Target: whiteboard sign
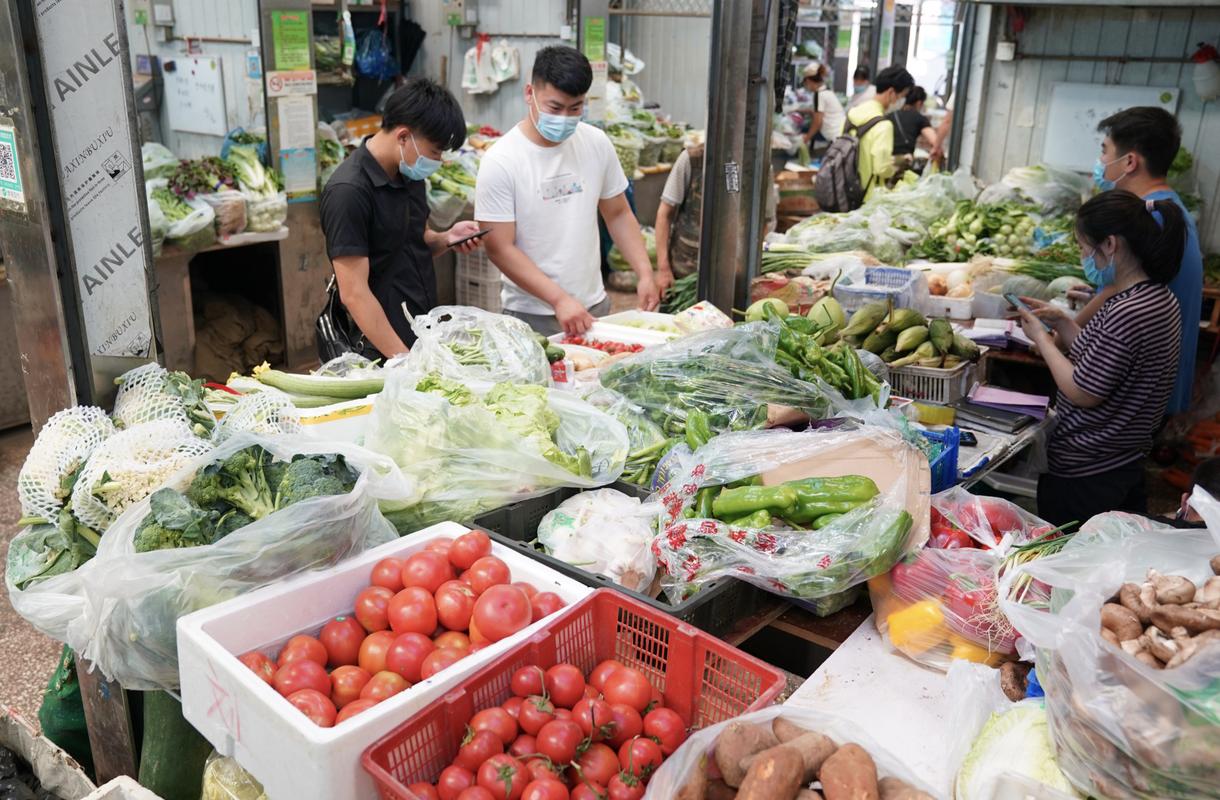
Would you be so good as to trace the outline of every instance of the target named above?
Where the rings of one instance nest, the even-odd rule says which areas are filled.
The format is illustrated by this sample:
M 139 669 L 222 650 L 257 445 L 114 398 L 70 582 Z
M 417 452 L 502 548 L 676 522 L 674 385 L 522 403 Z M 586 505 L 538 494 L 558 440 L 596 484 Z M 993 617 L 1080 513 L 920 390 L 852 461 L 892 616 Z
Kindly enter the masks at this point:
M 184 56 L 174 59 L 172 71 L 168 69 L 169 63 L 163 71 L 165 86 L 165 97 L 170 125 L 175 130 L 194 133 L 222 136 L 228 131 L 220 58 L 204 56 Z
M 1096 128 L 1102 120 L 1119 111 L 1136 106 L 1159 106 L 1172 114 L 1176 112 L 1180 91 L 1176 88 L 1058 82 L 1052 85 L 1043 155 L 1043 161 L 1050 165 L 1086 172 L 1090 171 L 1099 154 L 1102 135 Z

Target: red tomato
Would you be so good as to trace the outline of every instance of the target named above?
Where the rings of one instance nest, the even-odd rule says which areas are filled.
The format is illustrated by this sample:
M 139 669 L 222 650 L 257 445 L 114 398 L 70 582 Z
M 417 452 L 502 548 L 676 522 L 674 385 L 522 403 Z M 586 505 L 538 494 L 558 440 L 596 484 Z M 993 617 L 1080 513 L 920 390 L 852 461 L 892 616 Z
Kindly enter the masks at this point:
M 572 720 L 557 720 L 546 723 L 536 734 L 538 752 L 558 764 L 566 764 L 576 758 L 577 748 L 584 736 L 579 726 Z
M 406 587 L 391 599 L 387 610 L 391 628 L 397 634 L 413 632 L 431 636 L 437 627 L 437 612 L 433 594 L 420 587 Z
M 643 722 L 640 713 L 634 708 L 620 703 L 611 705 L 613 720 L 614 732 L 609 741 L 613 747 L 618 748 L 626 741 L 642 734 L 643 730 Z
M 610 800 L 639 800 L 644 796 L 645 786 L 642 780 L 626 773 L 620 772 L 613 777 L 607 787 Z
M 377 704 L 375 700 L 369 699 L 358 699 L 349 703 L 339 710 L 335 723 L 337 725 L 343 722 L 347 719 L 360 713 L 372 707 Z
M 540 592 L 530 599 L 532 615 L 532 621 L 535 622 L 548 616 L 563 608 L 566 604 L 558 595 L 552 592 Z
M 570 800 L 607 800 L 608 796 L 607 791 L 604 785 L 585 780 L 576 785 L 571 791 Z
M 448 552 L 449 560 L 456 569 L 467 570 L 480 558 L 490 555 L 492 550 L 490 538 L 482 531 L 473 530 L 456 538 Z
M 538 589 L 531 583 L 524 581 L 515 581 L 511 585 L 521 589 L 526 593 L 527 597 L 532 598 L 538 593 Z
M 555 780 L 564 781 L 564 767 L 553 764 L 547 759 L 541 756 L 536 755 L 523 760 L 531 780 Z
M 592 686 L 586 683 L 584 690 L 584 698 L 591 699 L 603 699 L 599 690 Z
M 600 692 L 604 692 L 606 680 L 612 672 L 623 666 L 618 660 L 608 659 L 599 663 L 589 674 L 587 682 L 594 687 Z
M 313 722 L 320 727 L 332 727 L 335 723 L 337 711 L 334 704 L 327 695 L 313 689 L 302 689 L 287 696 L 287 700 Z
M 555 708 L 555 715 L 556 719 L 568 720 L 572 720 L 573 716 L 571 710 L 566 708 Z
M 330 673 L 331 686 L 330 696 L 336 707 L 340 709 L 359 699 L 361 691 L 371 678 L 371 674 L 357 666 L 344 665 L 337 668 Z
M 472 613 L 471 621 L 468 630 L 468 634 L 472 643 L 472 652 L 476 645 L 483 646 L 491 645 L 491 641 L 482 633 Z
M 687 736 L 685 724 L 679 715 L 671 709 L 665 708 L 655 708 L 646 714 L 643 720 L 643 735 L 657 740 L 663 754 L 668 757 L 680 746 Z
M 432 540 L 425 546 L 425 550 L 440 553 L 447 557 L 448 552 L 453 543 L 453 539 L 446 537 L 441 537 Z
M 278 669 L 274 677 L 274 686 L 278 692 L 286 697 L 298 691 L 305 689 L 313 689 L 325 695 L 329 694 L 331 688 L 330 679 L 323 667 L 315 661 L 303 659 L 286 663 Z
M 541 696 L 532 696 L 525 699 L 520 708 L 518 716 L 518 723 L 524 732 L 536 736 L 543 726 L 555 719 L 555 708 L 549 699 Z
M 314 637 L 306 635 L 297 635 L 290 639 L 281 651 L 277 660 L 277 666 L 282 667 L 286 664 L 299 659 L 304 659 L 314 661 L 325 668 L 328 656 L 326 649 L 319 640 Z
M 369 674 L 373 675 L 386 669 L 386 657 L 389 649 L 396 638 L 394 634 L 388 631 L 379 631 L 370 634 L 365 638 L 360 647 L 358 659 L 358 666 Z
M 497 734 L 506 747 L 512 744 L 518 735 L 518 722 L 502 708 L 494 706 L 477 712 L 468 723 L 473 730 L 489 730 Z
M 622 771 L 637 777 L 647 778 L 662 763 L 663 755 L 657 743 L 645 737 L 637 737 L 623 744 L 619 751 L 619 759 Z
M 491 756 L 503 753 L 504 746 L 502 740 L 495 734 L 490 731 L 478 731 L 468 730 L 463 739 L 453 763 L 455 765 L 474 772 Z
M 379 561 L 374 565 L 370 579 L 370 585 L 383 587 L 394 593 L 404 588 L 401 577 L 403 559 L 388 557 Z
M 494 800 L 519 800 L 528 781 L 528 774 L 523 765 L 516 759 L 506 754 L 499 754 L 491 757 L 481 765 L 477 773 L 477 784 L 491 792 Z
M 456 631 L 464 631 L 468 629 L 477 596 L 470 586 L 458 580 L 449 580 L 441 584 L 435 592 L 435 601 L 439 623 L 448 629 Z
M 469 652 L 471 654 L 476 653 L 492 644 L 484 639 L 476 642 L 472 636 Z
M 427 679 L 456 663 L 466 656 L 467 652 L 451 648 L 439 648 L 429 653 L 424 660 L 421 670 L 422 679 Z
M 457 650 L 463 653 L 469 653 L 471 642 L 467 634 L 458 631 L 448 630 L 432 639 L 436 649 L 452 649 Z
M 606 681 L 603 692 L 606 700 L 612 704 L 621 703 L 630 706 L 643 713 L 652 699 L 652 686 L 645 675 L 636 669 L 625 666 L 614 671 Z
M 583 674 L 580 669 L 571 664 L 557 664 L 546 671 L 544 677 L 544 684 L 548 695 L 556 706 L 570 709 L 583 698 L 585 682 Z
M 371 586 L 361 591 L 356 597 L 354 615 L 363 627 L 370 633 L 386 630 L 389 626 L 387 613 L 388 605 L 395 593 L 389 589 L 381 586 Z
M 328 654 L 328 665 L 332 667 L 357 664 L 360 646 L 366 635 L 365 629 L 355 618 L 348 616 L 339 616 L 324 625 L 318 637 Z
M 525 788 L 520 800 L 569 800 L 569 793 L 565 784 L 555 779 L 544 779 L 540 780 L 532 780 Z
M 580 770 L 579 774 L 587 779 L 603 785 L 608 784 L 612 777 L 619 772 L 621 768 L 618 757 L 614 750 L 602 743 L 593 743 L 579 757 L 576 763 Z
M 574 719 L 580 726 L 586 737 L 595 742 L 611 738 L 615 732 L 613 712 L 610 704 L 603 700 L 585 697 L 576 703 L 572 710 Z M 586 685 L 586 689 L 592 688 Z
M 399 674 L 388 670 L 384 670 L 373 675 L 361 691 L 360 699 L 370 699 L 380 702 L 408 688 L 410 684 Z
M 457 580 L 467 585 L 467 586 L 471 586 L 471 579 L 469 570 L 465 570 L 459 574 Z
M 537 753 L 536 737 L 524 733 L 517 736 L 508 747 L 507 753 L 519 759 L 524 759 Z
M 446 555 L 429 550 L 414 553 L 404 560 L 401 575 L 403 587 L 421 587 L 433 595 L 444 582 L 455 579 L 455 573 Z
M 528 697 L 532 695 L 542 695 L 544 691 L 543 683 L 544 669 L 535 665 L 520 668 L 514 672 L 510 680 L 510 686 L 513 693 L 519 697 Z
M 482 593 L 475 602 L 472 617 L 481 633 L 490 641 L 499 641 L 529 626 L 531 622 L 531 610 L 528 597 L 520 588 L 505 584 L 492 586 Z
M 274 677 L 276 670 L 276 666 L 274 662 L 261 652 L 252 652 L 241 656 L 239 660 L 252 671 L 262 680 L 268 684 L 274 686 Z
M 408 785 L 407 790 L 419 800 L 439 800 L 439 795 L 435 787 L 426 782 L 419 782 Z
M 515 719 L 519 719 L 519 714 L 525 698 L 514 696 L 505 701 L 501 706 Z
M 491 791 L 483 787 L 476 785 L 465 789 L 457 795 L 457 800 L 496 800 L 495 794 Z
M 464 790 L 475 785 L 475 777 L 473 771 L 454 764 L 445 768 L 440 774 L 437 784 L 437 790 L 441 800 L 456 800 L 460 793 Z
M 501 584 L 508 584 L 511 580 L 511 574 L 507 565 L 500 558 L 493 556 L 483 556 L 474 562 L 469 569 L 471 586 L 475 593 L 480 595 L 493 586 Z
M 404 633 L 396 637 L 386 653 L 385 668 L 400 675 L 411 683 L 417 683 L 422 680 L 421 673 L 424 660 L 435 648 L 433 641 L 425 635 L 418 633 Z

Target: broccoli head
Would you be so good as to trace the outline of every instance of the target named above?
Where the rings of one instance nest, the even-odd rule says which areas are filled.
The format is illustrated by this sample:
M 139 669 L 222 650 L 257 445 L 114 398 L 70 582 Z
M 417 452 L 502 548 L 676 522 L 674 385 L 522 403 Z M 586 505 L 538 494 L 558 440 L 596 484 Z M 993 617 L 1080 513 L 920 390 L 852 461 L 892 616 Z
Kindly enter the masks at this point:
M 314 497 L 347 494 L 354 483 L 354 478 L 349 481 L 350 470 L 341 461 L 328 463 L 324 458 L 308 457 L 295 460 L 289 465 L 282 478 L 276 494 L 276 508 L 280 509 Z
M 198 472 L 187 491 L 187 497 L 198 506 L 213 507 L 219 502 L 223 502 L 240 510 L 253 519 L 260 519 L 275 510 L 274 496 L 267 482 L 263 467 L 264 462 L 272 460 L 262 447 L 253 446 L 236 452 L 223 461 L 210 464 Z
M 255 521 L 250 516 L 239 510 L 233 509 L 220 516 L 215 529 L 215 542 Z
M 136 530 L 133 549 L 138 552 L 190 547 L 209 544 L 213 541 L 217 514 L 200 508 L 174 489 L 165 488 L 155 491 L 150 498 L 150 511 Z

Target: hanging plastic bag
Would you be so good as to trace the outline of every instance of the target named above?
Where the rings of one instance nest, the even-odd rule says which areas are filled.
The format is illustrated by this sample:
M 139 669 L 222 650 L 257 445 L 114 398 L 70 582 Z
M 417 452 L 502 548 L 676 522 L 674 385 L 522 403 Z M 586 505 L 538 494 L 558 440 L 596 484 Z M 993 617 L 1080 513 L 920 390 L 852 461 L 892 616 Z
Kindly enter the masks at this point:
M 148 498 L 128 507 L 103 536 L 95 557 L 75 571 L 36 583 L 19 592 L 6 576 L 13 607 L 38 630 L 67 644 L 127 689 L 174 689 L 177 685 L 176 618 L 307 570 L 329 567 L 350 556 L 393 539 L 394 531 L 377 510 L 378 499 L 400 500 L 412 494 L 411 485 L 391 462 L 362 448 L 338 442 L 315 442 L 296 436 L 267 438 L 243 433 L 189 463 L 164 485 L 184 490 L 200 468 L 257 444 L 282 461 L 297 455 L 339 453 L 360 476 L 350 494 L 311 498 L 274 512 L 231 533 L 211 545 L 136 553 L 133 541 L 151 506 Z
M 479 381 L 494 383 L 505 381 L 549 386 L 551 382 L 550 366 L 536 335 L 527 323 L 515 318 L 465 306 L 441 306 L 415 318 L 411 328 L 419 339 L 406 357 L 405 366 L 418 380 L 429 374 L 464 383 Z
M 388 514 L 403 534 L 442 520 L 469 522 L 486 511 L 563 486 L 591 488 L 612 482 L 620 476 L 628 449 L 627 433 L 620 422 L 566 392 L 533 385 L 507 384 L 475 388 L 430 375 L 421 383 L 412 370 L 387 369 L 386 383 L 373 408 L 365 442 L 368 448 L 391 457 L 418 486 L 413 501 L 393 505 Z
M 492 78 L 498 83 L 518 79 L 520 71 L 520 58 L 518 49 L 510 45 L 506 39 L 500 39 L 492 49 L 491 56 Z
M 641 503 L 639 499 L 613 489 L 598 489 L 574 495 L 546 514 L 537 527 L 537 541 L 549 555 L 593 573 L 604 575 L 625 588 L 645 593 L 652 584 L 656 569 L 656 563 L 650 547 L 660 506 Z
M 243 232 L 246 228 L 246 196 L 240 191 L 229 190 L 213 193 L 197 194 L 196 198 L 205 201 L 213 210 L 216 233 L 219 238 L 225 238 Z
M 178 166 L 179 160 L 169 149 L 160 143 L 148 142 L 141 145 L 142 161 L 145 182 L 159 178 L 167 178 Z
M 247 217 L 247 230 L 254 232 L 274 232 L 280 230 L 286 222 L 287 214 L 287 196 L 283 191 L 272 195 L 264 197 L 246 193 Z
M 400 75 L 400 68 L 391 48 L 388 34 L 380 28 L 374 28 L 361 35 L 355 58 L 355 65 L 359 74 L 380 81 L 390 80 Z
M 654 541 L 653 549 L 663 573 L 662 586 L 675 604 L 709 582 L 728 575 L 780 595 L 808 601 L 835 595 L 891 569 L 902 555 L 921 546 L 927 538 L 929 470 L 925 456 L 894 431 L 865 426 L 829 429 L 732 432 L 715 437 L 692 454 L 684 448 L 677 449 L 670 480 L 648 499 L 664 504 L 663 531 Z M 824 485 L 817 478 L 836 478 Z
M 606 56 L 610 69 L 621 72 L 626 75 L 635 75 L 644 70 L 645 63 L 639 59 L 629 50 L 624 51 L 618 43 L 608 42 L 606 46 Z
M 1220 645 L 1203 646 L 1191 659 L 1174 668 L 1154 669 L 1108 641 L 1100 634 L 1102 606 L 1126 583 L 1143 584 L 1151 568 L 1163 574 L 1184 576 L 1200 587 L 1214 574 L 1208 562 L 1220 552 L 1220 506 L 1198 489 L 1191 501 L 1208 522 L 1209 531 L 1177 530 L 1135 515 L 1108 513 L 1091 518 L 1059 554 L 1029 563 L 1005 576 L 1000 585 L 1001 608 L 1037 656 L 1037 674 L 1045 695 L 1059 765 L 1079 790 L 1098 796 L 1117 798 L 1220 798 Z M 1043 582 L 1052 594 L 1044 609 L 1009 599 L 1023 582 Z
M 464 57 L 464 63 L 461 86 L 470 94 L 489 94 L 497 91 L 499 85 L 494 76 L 495 72 L 492 63 L 492 48 L 490 44 L 490 38 L 485 34 L 479 34 L 476 44 L 468 49 Z

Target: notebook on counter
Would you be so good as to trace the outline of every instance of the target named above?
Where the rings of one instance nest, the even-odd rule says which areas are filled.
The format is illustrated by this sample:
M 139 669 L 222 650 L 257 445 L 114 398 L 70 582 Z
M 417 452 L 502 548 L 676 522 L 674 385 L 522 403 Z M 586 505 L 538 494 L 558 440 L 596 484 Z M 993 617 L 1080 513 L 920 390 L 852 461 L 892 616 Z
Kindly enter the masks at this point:
M 977 426 L 996 431 L 1012 434 L 1021 430 L 1033 422 L 1035 418 L 1027 414 L 1019 412 L 982 405 L 964 398 L 949 404 L 954 408 L 957 424 L 961 427 Z
M 998 387 L 981 384 L 975 384 L 968 394 L 968 399 L 975 404 L 995 409 L 1026 414 L 1038 420 L 1045 418 L 1050 400 L 1049 396 L 1024 393 Z

